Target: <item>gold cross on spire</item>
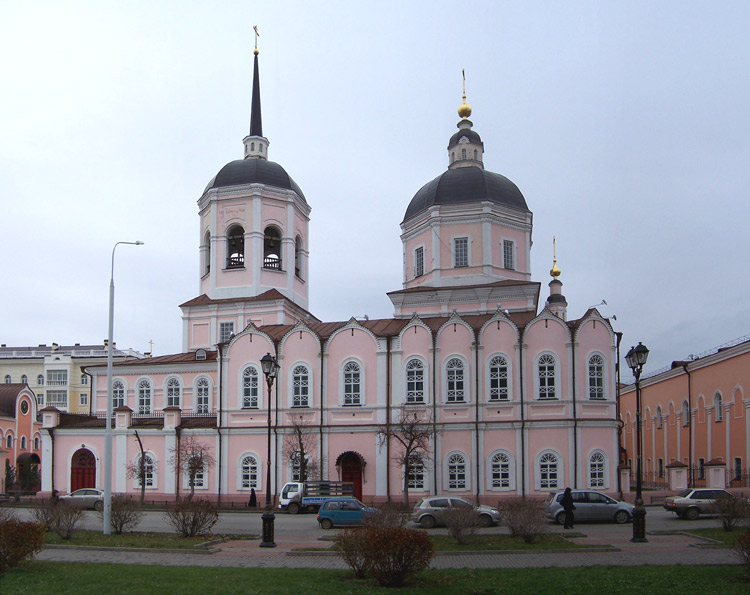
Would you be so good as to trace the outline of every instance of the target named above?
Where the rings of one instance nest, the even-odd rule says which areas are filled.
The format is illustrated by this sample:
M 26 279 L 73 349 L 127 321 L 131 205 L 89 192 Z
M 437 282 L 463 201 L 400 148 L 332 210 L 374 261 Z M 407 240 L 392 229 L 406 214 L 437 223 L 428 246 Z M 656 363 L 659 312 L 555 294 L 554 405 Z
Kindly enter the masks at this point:
M 258 39 L 259 35 L 258 28 L 257 26 L 253 26 L 254 31 L 255 35 L 255 44 L 254 53 L 258 55 Z

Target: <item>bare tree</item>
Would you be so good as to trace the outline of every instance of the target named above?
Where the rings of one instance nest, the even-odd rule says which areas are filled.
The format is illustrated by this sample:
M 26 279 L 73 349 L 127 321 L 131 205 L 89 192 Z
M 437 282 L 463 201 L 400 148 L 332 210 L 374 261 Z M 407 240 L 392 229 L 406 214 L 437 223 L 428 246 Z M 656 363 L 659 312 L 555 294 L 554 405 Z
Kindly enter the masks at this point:
M 143 504 L 145 497 L 145 491 L 147 480 L 147 475 L 153 473 L 155 469 L 155 465 L 153 459 L 146 454 L 141 440 L 136 430 L 135 435 L 138 442 L 140 452 L 140 456 L 137 462 L 131 463 L 126 466 L 126 473 L 128 478 L 138 480 L 140 487 L 140 503 Z
M 429 412 L 415 408 L 402 405 L 399 412 L 397 421 L 386 425 L 380 428 L 377 433 L 378 445 L 380 450 L 392 440 L 396 443 L 392 460 L 404 469 L 403 484 L 404 505 L 409 506 L 409 481 L 414 470 L 425 465 L 429 459 L 430 445 L 430 439 L 433 434 Z
M 283 454 L 286 460 L 291 461 L 293 465 L 299 468 L 299 481 L 303 482 L 313 478 L 320 467 L 320 462 L 312 456 L 317 450 L 317 427 L 312 424 L 300 415 L 293 418 L 288 433 L 284 434 L 283 447 Z
M 178 444 L 175 448 L 170 449 L 171 457 L 169 462 L 178 477 L 178 483 L 180 470 L 184 469 L 190 489 L 190 494 L 188 499 L 192 499 L 194 494 L 196 479 L 199 474 L 204 472 L 216 462 L 209 445 L 200 441 L 195 436 L 189 435 L 178 439 Z

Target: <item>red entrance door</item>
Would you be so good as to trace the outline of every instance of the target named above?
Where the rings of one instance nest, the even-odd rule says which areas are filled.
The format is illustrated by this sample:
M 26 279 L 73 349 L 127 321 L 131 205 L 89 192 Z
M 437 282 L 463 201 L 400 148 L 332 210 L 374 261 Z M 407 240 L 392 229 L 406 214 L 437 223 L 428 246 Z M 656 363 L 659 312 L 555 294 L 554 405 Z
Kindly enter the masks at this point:
M 362 463 L 360 458 L 355 454 L 350 452 L 342 456 L 341 465 L 342 482 L 353 482 L 354 496 L 358 499 L 362 500 Z
M 83 448 L 76 451 L 72 459 L 71 470 L 71 492 L 83 488 L 96 488 L 96 461 L 94 455 L 88 450 Z

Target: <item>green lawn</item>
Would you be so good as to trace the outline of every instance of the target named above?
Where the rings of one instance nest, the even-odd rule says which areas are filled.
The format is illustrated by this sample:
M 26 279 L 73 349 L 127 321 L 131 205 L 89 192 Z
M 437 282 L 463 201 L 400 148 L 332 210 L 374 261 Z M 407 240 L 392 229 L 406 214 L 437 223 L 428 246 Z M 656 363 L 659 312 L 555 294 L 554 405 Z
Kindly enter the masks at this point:
M 193 549 L 196 545 L 223 538 L 223 535 L 213 535 L 189 538 L 184 538 L 172 533 L 153 533 L 139 532 L 125 533 L 118 535 L 112 534 L 108 536 L 103 535 L 101 531 L 81 530 L 76 530 L 69 541 L 59 537 L 56 533 L 48 532 L 45 538 L 45 544 L 55 544 L 83 546 L 118 547 L 177 549 Z M 235 539 L 257 539 L 257 536 L 239 536 Z
M 50 593 L 60 594 L 103 593 L 161 593 L 180 594 L 286 593 L 325 594 L 395 592 L 378 587 L 372 582 L 353 579 L 348 571 L 332 571 L 305 569 L 255 569 L 137 566 L 110 564 L 31 562 L 10 571 L 1 579 L 3 595 Z M 698 593 L 747 594 L 750 584 L 741 581 L 743 568 L 731 566 L 675 566 L 665 567 L 643 566 L 638 567 L 543 568 L 535 569 L 426 571 L 414 578 L 406 588 L 398 589 L 397 593 L 472 593 L 488 595 L 499 593 L 517 594 L 604 593 L 647 593 L 672 594 Z
M 729 532 L 725 531 L 720 527 L 716 528 L 686 529 L 685 532 L 707 538 L 716 540 L 730 546 L 734 545 L 738 537 L 744 533 L 747 529 L 741 527 Z
M 436 551 L 471 551 L 494 550 L 523 550 L 584 548 L 588 546 L 577 544 L 565 539 L 562 535 L 546 533 L 541 535 L 534 544 L 525 544 L 522 538 L 503 534 L 479 534 L 474 536 L 467 545 L 458 545 L 455 539 L 447 535 L 435 535 L 431 536 Z

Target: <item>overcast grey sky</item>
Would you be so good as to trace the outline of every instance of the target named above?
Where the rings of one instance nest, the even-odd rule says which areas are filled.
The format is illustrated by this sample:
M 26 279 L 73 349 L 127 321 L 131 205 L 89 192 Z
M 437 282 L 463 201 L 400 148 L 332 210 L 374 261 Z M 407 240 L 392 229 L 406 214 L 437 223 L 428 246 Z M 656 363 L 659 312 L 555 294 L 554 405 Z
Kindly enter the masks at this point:
M 182 326 L 178 305 L 198 295 L 198 197 L 223 164 L 242 156 L 242 139 L 249 130 L 253 25 L 259 25 L 263 122 L 272 160 L 281 164 L 302 188 L 311 207 L 310 310 L 323 320 L 390 316 L 393 310 L 385 292 L 402 288 L 402 262 L 399 223 L 413 194 L 447 167 L 446 143 L 457 125 L 463 67 L 474 127 L 485 143 L 485 166 L 516 182 L 534 214 L 533 280 L 543 282 L 540 303 L 547 296 L 554 234 L 571 319 L 606 298 L 602 315 L 616 315 L 625 349 L 641 340 L 653 351 L 646 371 L 750 333 L 747 239 L 750 168 L 749 2 L 503 2 L 175 2 L 93 2 L 4 3 L 0 25 L 2 92 L 0 96 L 0 187 L 3 193 L 0 342 L 10 345 L 101 342 L 106 337 L 110 256 L 114 241 L 143 240 L 143 247 L 122 246 L 117 250 L 115 339 L 119 346 L 162 354 L 180 351 Z

